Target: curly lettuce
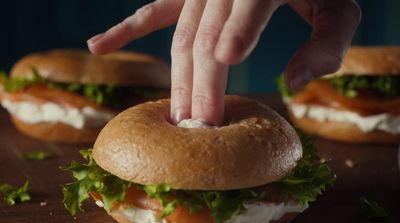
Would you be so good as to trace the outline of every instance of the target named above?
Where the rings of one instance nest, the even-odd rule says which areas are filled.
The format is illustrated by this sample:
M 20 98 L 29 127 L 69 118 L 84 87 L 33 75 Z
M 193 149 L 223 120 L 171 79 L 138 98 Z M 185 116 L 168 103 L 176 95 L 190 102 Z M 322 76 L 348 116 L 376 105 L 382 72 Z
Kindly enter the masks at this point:
M 30 86 L 35 85 L 44 85 L 50 88 L 54 89 L 58 89 L 79 94 L 99 104 L 110 104 L 112 101 L 116 90 L 115 86 L 111 85 L 86 84 L 68 83 L 63 83 L 52 81 L 43 77 L 39 75 L 36 69 L 32 68 L 32 72 L 31 76 L 27 78 L 15 77 L 8 77 L 3 71 L 0 78 L 0 82 L 6 92 L 13 92 L 24 89 Z
M 333 77 L 328 79 L 334 88 L 335 88 L 344 96 L 352 98 L 357 96 L 359 90 L 371 90 L 378 93 L 383 96 L 387 98 L 391 98 L 400 96 L 400 76 L 396 76 L 390 75 L 378 76 L 365 75 L 361 76 L 345 76 Z
M 13 205 L 17 203 L 26 202 L 30 201 L 31 197 L 29 193 L 28 194 L 29 182 L 27 181 L 26 180 L 22 187 L 18 188 L 6 183 L 2 184 L 0 184 L 0 192 L 4 197 L 4 201 L 9 205 Z
M 391 98 L 400 96 L 400 76 L 386 75 L 379 76 L 365 75 L 361 76 L 348 75 L 344 76 L 338 76 L 323 78 L 322 79 L 327 81 L 342 95 L 349 98 L 352 98 L 357 96 L 360 90 L 370 90 L 377 93 L 385 98 Z M 294 96 L 296 92 L 291 91 L 287 86 L 284 79 L 284 74 L 280 74 L 277 80 L 278 89 L 282 96 L 290 98 Z
M 285 177 L 279 181 L 272 184 L 274 184 L 281 191 L 288 196 L 297 200 L 300 204 L 304 205 L 311 201 L 315 201 L 317 196 L 321 194 L 329 186 L 333 186 L 336 180 L 336 176 L 333 175 L 330 166 L 325 162 L 321 163 L 311 139 L 299 130 L 297 131 L 303 146 L 303 155 L 296 167 L 292 170 L 291 174 Z

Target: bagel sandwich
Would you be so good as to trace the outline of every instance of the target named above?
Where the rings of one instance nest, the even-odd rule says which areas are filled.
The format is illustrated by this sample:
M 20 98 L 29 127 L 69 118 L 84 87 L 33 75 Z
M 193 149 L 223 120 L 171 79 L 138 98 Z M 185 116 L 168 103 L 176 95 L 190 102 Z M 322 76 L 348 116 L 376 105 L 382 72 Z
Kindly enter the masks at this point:
M 289 114 L 294 124 L 309 134 L 314 134 L 329 139 L 351 143 L 395 144 L 400 142 L 400 47 L 363 47 L 355 46 L 350 48 L 344 59 L 342 66 L 337 72 L 315 80 L 306 85 L 303 90 L 296 92 L 290 92 L 286 86 L 282 75 L 280 79 L 280 90 L 288 109 Z
M 241 96 L 225 96 L 225 112 L 223 125 L 219 127 L 199 126 L 197 122 L 192 126 L 189 121 L 179 126 L 169 123 L 170 101 L 167 99 L 141 104 L 124 111 L 111 120 L 100 133 L 92 149 L 80 152 L 89 163 L 81 164 L 74 161 L 64 170 L 71 171 L 77 181 L 64 185 L 63 190 L 65 207 L 73 215 L 82 210 L 81 204 L 92 196 L 97 205 L 104 208 L 117 222 L 124 223 L 246 223 L 288 222 L 308 207 L 308 203 L 315 200 L 317 196 L 334 183 L 335 179 L 327 163 L 321 163 L 311 142 L 303 135 L 299 134 L 280 116 L 266 105 Z
M 147 101 L 168 97 L 170 81 L 169 70 L 168 66 L 160 60 L 144 54 L 120 51 L 103 56 L 96 56 L 84 50 L 63 49 L 31 54 L 19 60 L 12 68 L 9 76 L 4 73 L 0 76 L 0 97 L 1 105 L 9 112 L 16 127 L 23 133 L 31 137 L 42 140 L 67 143 L 93 143 L 102 127 L 119 112 L 133 105 Z

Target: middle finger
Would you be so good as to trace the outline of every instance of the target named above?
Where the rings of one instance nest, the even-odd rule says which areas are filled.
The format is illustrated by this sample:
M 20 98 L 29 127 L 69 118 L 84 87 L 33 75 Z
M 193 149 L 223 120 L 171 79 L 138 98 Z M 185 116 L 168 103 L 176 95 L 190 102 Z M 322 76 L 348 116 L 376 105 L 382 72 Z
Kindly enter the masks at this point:
M 227 80 L 228 66 L 217 62 L 214 56 L 214 50 L 223 27 L 230 14 L 232 6 L 232 0 L 208 0 L 203 13 L 196 35 L 193 48 L 193 79 L 192 102 L 192 118 L 200 120 L 213 125 L 219 125 L 222 121 L 224 109 L 224 102 L 223 97 L 225 92 Z
M 180 122 L 180 121 L 191 117 L 191 102 L 193 78 L 193 60 L 192 53 L 193 45 L 198 25 L 200 21 L 204 8 L 206 4 L 206 0 L 186 0 L 179 18 L 173 40 L 171 50 L 172 63 L 171 64 L 171 119 L 176 123 Z

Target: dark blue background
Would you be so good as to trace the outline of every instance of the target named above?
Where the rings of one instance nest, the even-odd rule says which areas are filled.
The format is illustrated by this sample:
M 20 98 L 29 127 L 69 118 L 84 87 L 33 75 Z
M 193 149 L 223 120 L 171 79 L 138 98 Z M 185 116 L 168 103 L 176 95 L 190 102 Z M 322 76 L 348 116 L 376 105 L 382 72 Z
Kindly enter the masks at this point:
M 93 35 L 102 32 L 131 14 L 139 7 L 151 1 L 126 0 L 12 0 L 0 1 L 0 69 L 7 71 L 18 58 L 31 52 L 63 47 L 86 48 L 86 39 Z M 295 13 L 289 7 L 283 6 L 274 15 L 255 50 L 245 62 L 232 68 L 228 88 L 229 92 L 242 93 L 268 92 L 276 90 L 275 80 L 277 75 L 282 72 L 288 60 L 297 47 L 309 37 L 310 27 Z M 363 18 L 354 40 L 354 44 L 371 45 L 400 45 L 400 0 L 359 0 L 363 13 Z M 170 61 L 169 51 L 174 27 L 167 29 L 153 33 L 147 37 L 132 43 L 125 48 L 153 54 Z

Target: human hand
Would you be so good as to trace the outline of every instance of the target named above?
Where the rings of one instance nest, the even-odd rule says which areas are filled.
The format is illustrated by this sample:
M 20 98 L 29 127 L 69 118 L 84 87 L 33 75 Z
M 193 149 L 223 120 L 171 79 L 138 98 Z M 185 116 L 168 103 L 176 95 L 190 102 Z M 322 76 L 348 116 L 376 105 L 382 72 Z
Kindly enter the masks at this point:
M 224 105 L 223 100 L 227 82 L 228 65 L 238 63 L 244 60 L 254 48 L 273 13 L 280 6 L 287 3 L 313 27 L 311 39 L 298 49 L 287 65 L 285 72 L 286 82 L 291 89 L 299 89 L 308 82 L 322 75 L 335 72 L 340 66 L 343 57 L 350 43 L 360 19 L 361 12 L 355 0 L 248 0 L 158 0 L 141 8 L 137 12 L 106 32 L 95 36 L 88 41 L 89 49 L 96 54 L 104 54 L 122 47 L 131 41 L 144 36 L 156 30 L 164 28 L 177 23 L 171 50 L 172 61 L 171 70 L 171 119 L 175 122 L 189 118 L 197 119 L 212 125 L 218 125 L 222 123 Z

